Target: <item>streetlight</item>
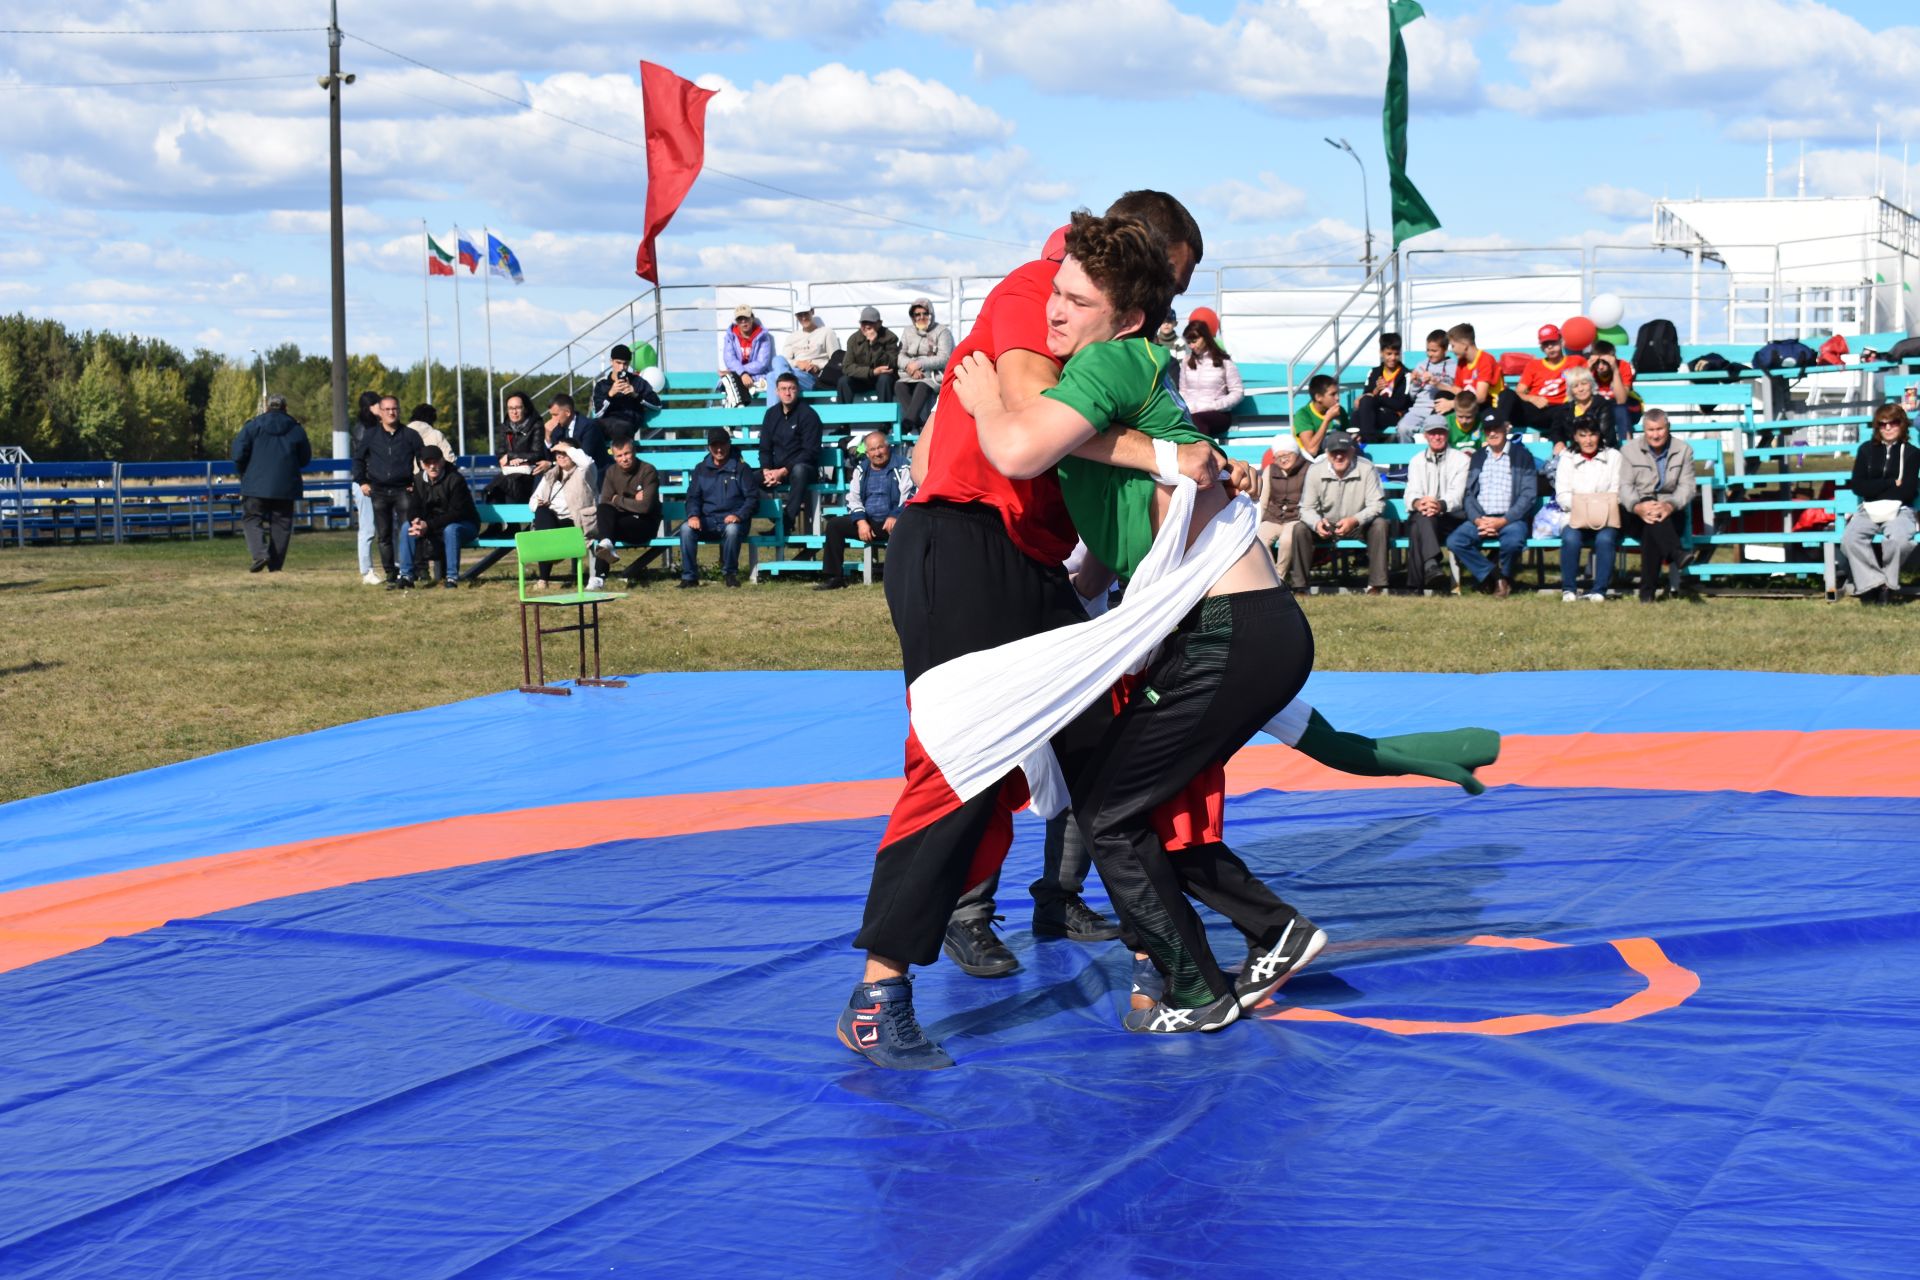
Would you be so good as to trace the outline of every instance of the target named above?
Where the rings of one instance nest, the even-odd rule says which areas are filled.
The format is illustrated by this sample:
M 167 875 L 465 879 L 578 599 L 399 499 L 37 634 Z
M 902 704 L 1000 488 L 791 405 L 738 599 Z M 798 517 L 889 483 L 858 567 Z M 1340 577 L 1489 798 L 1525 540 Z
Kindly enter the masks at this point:
M 1347 139 L 1343 137 L 1337 141 L 1331 138 L 1323 138 L 1327 145 L 1350 155 L 1360 167 L 1362 176 L 1363 216 L 1365 227 L 1365 262 L 1370 275 L 1373 267 L 1373 236 L 1370 220 L 1370 203 L 1366 173 L 1364 163 Z
M 256 357 L 256 362 L 259 368 L 261 388 L 261 409 L 264 410 L 267 394 L 267 380 L 262 353 L 257 349 L 249 348 L 250 352 Z
M 1373 277 L 1375 270 L 1368 184 L 1364 163 L 1348 140 L 1343 137 L 1337 140 L 1330 138 L 1322 138 L 1330 147 L 1345 152 L 1352 157 L 1360 168 L 1362 179 L 1363 215 L 1365 242 L 1365 253 L 1364 262 L 1369 277 Z M 1383 330 L 1387 324 L 1384 279 L 1375 281 L 1379 323 Z M 1396 293 L 1396 316 L 1398 310 Z

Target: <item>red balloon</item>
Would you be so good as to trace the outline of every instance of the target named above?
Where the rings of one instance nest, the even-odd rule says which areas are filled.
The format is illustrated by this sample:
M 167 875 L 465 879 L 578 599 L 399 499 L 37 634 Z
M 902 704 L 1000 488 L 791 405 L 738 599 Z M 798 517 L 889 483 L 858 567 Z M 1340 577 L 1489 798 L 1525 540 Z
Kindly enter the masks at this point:
M 1220 324 L 1218 315 L 1210 308 L 1204 306 L 1193 309 L 1187 317 L 1188 323 L 1201 322 L 1207 324 L 1210 330 L 1216 337 L 1220 335 Z
M 1565 321 L 1561 328 L 1566 351 L 1581 352 L 1590 348 L 1597 337 L 1597 327 L 1592 320 L 1583 315 L 1578 315 Z

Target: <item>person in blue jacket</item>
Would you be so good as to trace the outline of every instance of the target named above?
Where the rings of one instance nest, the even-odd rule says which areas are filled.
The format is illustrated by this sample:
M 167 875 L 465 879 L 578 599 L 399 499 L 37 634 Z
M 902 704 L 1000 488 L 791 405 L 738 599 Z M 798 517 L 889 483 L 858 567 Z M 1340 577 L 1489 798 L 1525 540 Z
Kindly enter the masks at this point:
M 721 543 L 724 582 L 727 587 L 739 587 L 738 572 L 740 552 L 761 495 L 758 471 L 743 462 L 724 428 L 711 428 L 707 434 L 707 453 L 690 474 L 686 499 L 687 517 L 680 529 L 681 588 L 698 588 L 697 548 L 700 541 Z
M 1512 574 L 1531 532 L 1531 519 L 1539 494 L 1539 473 L 1532 454 L 1525 446 L 1511 441 L 1505 420 L 1491 417 L 1485 424 L 1484 445 L 1473 454 L 1469 467 L 1464 505 L 1465 519 L 1447 539 L 1446 545 L 1483 588 L 1490 588 L 1502 599 L 1510 594 Z M 1498 539 L 1498 568 L 1481 550 L 1482 539 Z
M 234 440 L 231 455 L 241 482 L 243 532 L 251 559 L 251 572 L 279 572 L 283 568 L 289 546 L 296 503 L 302 492 L 301 470 L 312 460 L 311 445 L 303 426 L 287 414 L 285 396 L 269 395 L 265 412 L 247 422 Z

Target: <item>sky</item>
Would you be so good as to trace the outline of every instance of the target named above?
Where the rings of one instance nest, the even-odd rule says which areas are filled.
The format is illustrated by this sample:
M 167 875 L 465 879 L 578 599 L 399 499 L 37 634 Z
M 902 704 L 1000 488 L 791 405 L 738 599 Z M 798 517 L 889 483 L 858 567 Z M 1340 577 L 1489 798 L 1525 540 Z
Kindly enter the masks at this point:
M 1365 165 L 1373 226 L 1384 248 L 1387 189 L 1379 110 L 1386 63 L 1385 0 L 1100 0 L 813 0 L 803 5 L 721 0 L 472 0 L 454 9 L 340 0 L 344 104 L 349 347 L 406 366 L 424 349 L 421 228 L 489 228 L 518 254 L 526 283 L 491 282 L 495 364 L 524 369 L 643 291 L 632 267 L 646 185 L 637 61 L 654 60 L 711 89 L 707 169 L 661 243 L 662 274 L 670 284 L 995 275 L 1026 259 L 1068 212 L 1143 185 L 1173 191 L 1197 213 L 1207 238 L 1207 263 L 1355 263 L 1363 253 L 1361 170 L 1322 139 L 1348 137 Z M 0 3 L 0 308 L 216 350 L 236 358 L 285 342 L 327 350 L 328 304 L 325 4 L 317 1 Z M 1889 195 L 1900 198 L 1902 142 L 1920 131 L 1920 32 L 1909 0 L 1633 0 L 1508 4 L 1432 0 L 1407 35 L 1412 83 L 1411 174 L 1445 225 L 1409 248 L 1644 244 L 1655 197 L 1760 195 L 1770 125 L 1783 184 L 1795 182 L 1803 144 L 1809 195 L 1869 194 L 1881 127 Z M 478 276 L 461 281 L 463 349 L 477 362 L 485 340 Z M 435 358 L 453 351 L 453 294 L 445 279 L 430 282 Z

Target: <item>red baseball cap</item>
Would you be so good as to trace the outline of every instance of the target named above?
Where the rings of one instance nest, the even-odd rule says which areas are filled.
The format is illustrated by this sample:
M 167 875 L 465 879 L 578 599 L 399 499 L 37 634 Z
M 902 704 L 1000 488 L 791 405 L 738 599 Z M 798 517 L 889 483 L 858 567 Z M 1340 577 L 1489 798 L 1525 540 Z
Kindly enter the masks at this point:
M 1562 334 L 1559 326 L 1548 324 L 1541 327 L 1537 334 L 1537 340 L 1539 344 L 1543 345 L 1549 342 L 1557 342 L 1562 340 Z

